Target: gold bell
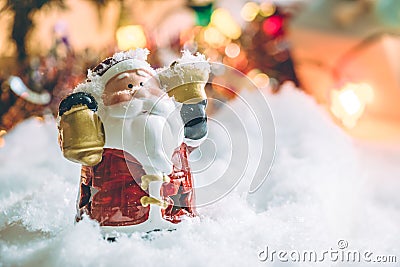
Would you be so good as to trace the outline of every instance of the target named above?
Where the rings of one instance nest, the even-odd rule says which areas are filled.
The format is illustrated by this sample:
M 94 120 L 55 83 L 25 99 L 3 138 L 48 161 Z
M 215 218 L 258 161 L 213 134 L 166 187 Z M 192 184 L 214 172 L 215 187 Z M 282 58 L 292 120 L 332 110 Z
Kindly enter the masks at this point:
M 170 67 L 159 74 L 159 79 L 162 87 L 164 87 L 170 97 L 174 97 L 176 101 L 187 104 L 195 104 L 207 98 L 205 91 L 205 86 L 208 80 L 209 76 L 209 63 L 205 61 L 203 62 L 195 62 L 187 64 L 183 64 L 176 62 L 172 63 Z
M 105 142 L 105 137 L 103 125 L 100 119 L 96 113 L 85 105 L 80 104 L 73 106 L 67 111 L 60 116 L 59 127 L 59 141 L 64 157 L 74 162 L 81 163 L 82 165 L 93 166 L 101 162 L 102 158 L 103 149 Z

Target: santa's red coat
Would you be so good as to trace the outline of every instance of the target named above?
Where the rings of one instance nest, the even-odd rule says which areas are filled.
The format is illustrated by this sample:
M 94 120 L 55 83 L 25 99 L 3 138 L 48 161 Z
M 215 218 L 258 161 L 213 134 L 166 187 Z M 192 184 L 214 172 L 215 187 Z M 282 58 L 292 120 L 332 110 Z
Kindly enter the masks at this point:
M 148 190 L 144 190 L 140 187 L 141 177 L 146 174 L 141 164 L 131 155 L 119 149 L 115 149 L 105 148 L 103 154 L 102 161 L 94 167 L 83 166 L 81 173 L 81 187 L 78 206 L 79 209 L 78 220 L 84 212 L 88 214 L 91 218 L 98 221 L 101 226 L 126 226 L 138 224 L 145 222 L 149 217 L 150 206 L 142 207 L 140 200 L 143 196 L 149 196 Z M 182 216 L 188 216 L 192 217 L 196 215 L 194 193 L 192 175 L 188 161 L 188 157 L 191 150 L 185 143 L 178 147 L 172 155 L 173 171 L 169 174 L 170 182 L 164 182 L 160 193 L 163 199 L 169 203 L 168 207 L 162 212 L 162 216 L 165 220 L 175 223 L 181 222 Z

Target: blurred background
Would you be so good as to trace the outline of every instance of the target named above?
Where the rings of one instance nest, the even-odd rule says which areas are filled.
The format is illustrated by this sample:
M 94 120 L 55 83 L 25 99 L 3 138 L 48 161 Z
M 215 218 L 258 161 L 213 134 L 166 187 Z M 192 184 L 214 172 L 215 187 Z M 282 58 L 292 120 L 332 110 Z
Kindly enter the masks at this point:
M 400 135 L 400 107 L 397 103 L 400 98 L 400 37 L 400 3 L 394 0 L 323 0 L 319 1 L 293 0 L 230 1 L 224 0 L 0 0 L 0 136 L 3 136 L 19 122 L 31 116 L 41 117 L 45 114 L 56 115 L 59 102 L 79 83 L 83 81 L 88 69 L 117 51 L 146 46 L 151 51 L 150 62 L 154 67 L 163 67 L 178 57 L 182 49 L 203 53 L 213 62 L 222 62 L 246 74 L 258 87 L 278 93 L 281 84 L 287 81 L 311 95 L 331 113 L 332 119 L 353 136 L 375 140 L 396 140 Z M 216 85 L 209 85 L 207 89 L 210 97 L 228 101 L 235 98 L 235 92 Z M 228 86 L 235 91 L 245 90 L 234 77 Z M 214 112 L 218 107 L 211 106 L 209 112 Z

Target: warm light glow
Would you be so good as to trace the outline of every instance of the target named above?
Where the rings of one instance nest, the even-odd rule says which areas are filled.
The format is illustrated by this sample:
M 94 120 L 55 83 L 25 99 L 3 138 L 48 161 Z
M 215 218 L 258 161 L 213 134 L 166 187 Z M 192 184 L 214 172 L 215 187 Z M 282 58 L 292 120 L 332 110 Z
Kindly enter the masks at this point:
M 255 68 L 251 70 L 247 73 L 247 75 L 250 79 L 254 79 L 254 78 L 257 74 L 261 73 L 261 70 L 260 70 L 256 68 Z
M 256 17 L 260 10 L 260 8 L 257 3 L 253 2 L 248 2 L 243 6 L 241 10 L 241 14 L 242 18 L 246 21 L 253 21 Z
M 360 100 L 353 90 L 347 90 L 345 91 L 344 91 L 338 95 L 339 101 L 342 105 L 345 112 L 349 115 L 355 115 L 362 107 Z
M 140 48 L 144 48 L 146 45 L 146 37 L 143 29 L 142 26 L 138 25 L 129 25 L 127 26 L 123 26 L 119 28 L 118 29 L 116 33 L 117 42 L 119 50 L 126 50 Z
M 8 132 L 5 130 L 0 130 L 0 148 L 3 147 L 4 147 L 5 143 L 5 141 L 3 137 L 1 136 L 3 136 Z
M 276 9 L 275 5 L 271 2 L 265 2 L 260 5 L 260 15 L 265 16 L 263 17 L 268 17 L 274 14 L 276 10 Z
M 210 47 L 203 51 L 203 52 L 206 56 L 211 62 L 217 62 L 221 61 L 220 57 L 222 56 L 218 53 L 218 51 Z
M 226 79 L 225 79 L 221 77 L 214 77 L 211 84 L 213 91 L 229 99 L 234 99 L 237 95 L 236 91 L 237 89 L 234 85 L 230 84 L 227 83 Z
M 39 116 L 36 116 L 35 119 L 40 122 L 44 122 L 44 118 Z
M 236 58 L 240 53 L 240 46 L 238 44 L 234 43 L 229 43 L 225 48 L 225 53 L 228 57 L 232 58 Z
M 215 26 L 219 31 L 227 37 L 231 39 L 236 39 L 240 37 L 241 33 L 241 28 L 228 11 L 224 9 L 220 8 L 217 8 L 213 13 L 211 17 L 211 24 Z
M 253 81 L 258 88 L 266 88 L 269 84 L 269 76 L 264 73 L 259 73 L 254 76 Z
M 226 37 L 216 28 L 212 26 L 210 26 L 206 28 L 204 32 L 204 40 L 209 44 L 212 46 L 217 48 L 223 46 L 227 41 Z
M 355 126 L 358 120 L 364 112 L 367 103 L 371 102 L 373 97 L 373 90 L 371 86 L 365 83 L 361 83 L 357 84 L 353 83 L 347 83 L 342 89 L 338 90 L 332 90 L 331 95 L 331 110 L 334 115 L 339 118 L 346 127 L 351 128 Z

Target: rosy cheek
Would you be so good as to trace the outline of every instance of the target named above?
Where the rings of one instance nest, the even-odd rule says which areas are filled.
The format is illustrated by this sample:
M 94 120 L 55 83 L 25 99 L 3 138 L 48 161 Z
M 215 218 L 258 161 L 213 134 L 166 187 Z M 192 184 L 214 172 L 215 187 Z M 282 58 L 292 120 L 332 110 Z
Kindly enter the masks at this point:
M 122 95 L 117 95 L 112 98 L 112 102 L 115 104 L 121 102 L 128 101 L 132 99 L 132 96 L 130 95 L 124 94 L 120 94 Z
M 103 101 L 105 106 L 108 106 L 116 104 L 121 102 L 125 102 L 130 100 L 132 99 L 132 95 L 128 94 L 115 94 L 111 95 L 103 95 Z
M 121 91 L 117 85 L 110 85 L 110 87 L 106 88 L 102 96 L 103 101 L 106 106 L 112 105 L 120 102 L 129 100 L 129 97 L 126 95 L 117 93 Z

